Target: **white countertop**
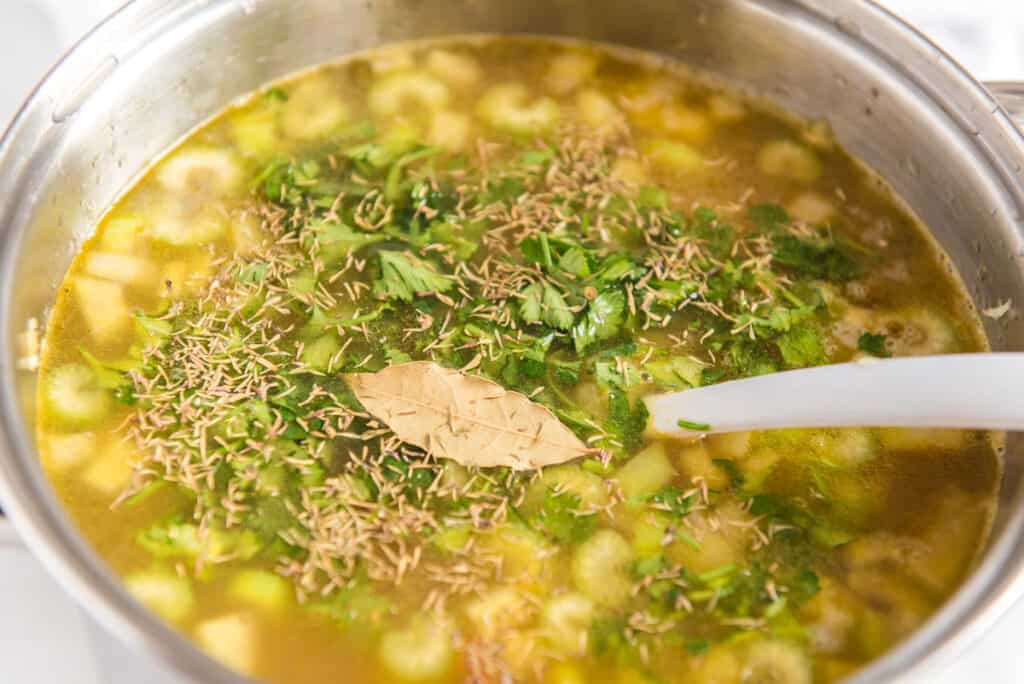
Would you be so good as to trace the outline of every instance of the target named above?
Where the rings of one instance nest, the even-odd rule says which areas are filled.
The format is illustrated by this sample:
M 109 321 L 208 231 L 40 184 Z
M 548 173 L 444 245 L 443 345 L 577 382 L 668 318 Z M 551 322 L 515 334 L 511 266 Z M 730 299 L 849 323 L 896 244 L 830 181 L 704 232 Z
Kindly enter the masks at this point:
M 0 680 L 18 684 L 99 684 L 154 682 L 153 676 L 140 674 L 142 666 L 96 630 L 27 552 L 17 546 L 9 532 L 0 527 L 0 658 Z M 1024 79 L 1024 1 L 1014 0 L 887 0 L 882 3 L 908 18 L 965 64 L 973 73 L 983 79 L 1000 80 Z M 120 0 L 0 0 L 0 45 L 4 46 L 0 69 L 0 130 L 13 114 L 22 98 L 61 52 L 104 15 L 121 4 Z M 973 681 L 989 684 L 1017 684 L 1024 681 L 1024 660 L 1019 635 L 1024 634 L 1024 601 L 1020 603 L 988 634 L 946 670 L 929 676 L 926 684 L 962 684 Z

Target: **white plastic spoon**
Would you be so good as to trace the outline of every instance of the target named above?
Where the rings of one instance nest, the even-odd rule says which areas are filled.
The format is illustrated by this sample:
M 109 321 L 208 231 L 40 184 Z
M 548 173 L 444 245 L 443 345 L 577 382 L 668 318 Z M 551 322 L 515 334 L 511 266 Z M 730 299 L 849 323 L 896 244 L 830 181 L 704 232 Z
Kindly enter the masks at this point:
M 653 432 L 672 435 L 803 427 L 884 426 L 1024 430 L 1024 353 L 983 353 L 868 360 L 776 373 L 673 393 L 649 396 L 646 400 L 651 417 L 649 427 Z

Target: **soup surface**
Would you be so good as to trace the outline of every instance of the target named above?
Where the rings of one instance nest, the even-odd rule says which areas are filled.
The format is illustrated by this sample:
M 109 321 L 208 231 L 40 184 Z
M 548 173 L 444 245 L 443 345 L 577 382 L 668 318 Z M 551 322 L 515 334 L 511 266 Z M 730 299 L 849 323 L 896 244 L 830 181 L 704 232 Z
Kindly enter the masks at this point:
M 1001 463 L 987 433 L 864 428 L 732 434 L 671 440 L 647 434 L 643 396 L 758 374 L 859 358 L 982 350 L 986 345 L 955 276 L 916 221 L 833 142 L 825 125 L 800 123 L 647 55 L 540 39 L 487 38 L 405 46 L 351 58 L 262 91 L 193 134 L 158 164 L 111 210 L 73 263 L 47 327 L 39 396 L 41 456 L 58 494 L 82 531 L 137 597 L 226 665 L 260 679 L 285 684 L 348 682 L 689 682 L 701 684 L 829 682 L 850 674 L 912 632 L 957 588 L 987 535 Z

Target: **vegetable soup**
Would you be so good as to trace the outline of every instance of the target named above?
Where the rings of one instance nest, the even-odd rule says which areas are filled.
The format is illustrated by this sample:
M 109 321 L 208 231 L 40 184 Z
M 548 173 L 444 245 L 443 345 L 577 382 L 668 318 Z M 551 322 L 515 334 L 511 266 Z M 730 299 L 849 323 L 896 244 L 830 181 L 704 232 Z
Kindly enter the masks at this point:
M 819 429 L 712 435 L 670 440 L 648 434 L 644 396 L 781 370 L 866 358 L 985 350 L 978 320 L 946 258 L 886 186 L 838 147 L 825 122 L 802 122 L 652 55 L 587 44 L 535 38 L 486 37 L 413 44 L 357 55 L 266 88 L 196 131 L 154 166 L 109 212 L 73 262 L 46 328 L 38 401 L 40 456 L 58 495 L 81 530 L 134 596 L 229 667 L 263 681 L 287 684 L 346 682 L 476 682 L 749 684 L 831 682 L 852 673 L 914 631 L 956 590 L 987 537 L 1001 465 L 992 435 L 983 432 L 907 429 Z

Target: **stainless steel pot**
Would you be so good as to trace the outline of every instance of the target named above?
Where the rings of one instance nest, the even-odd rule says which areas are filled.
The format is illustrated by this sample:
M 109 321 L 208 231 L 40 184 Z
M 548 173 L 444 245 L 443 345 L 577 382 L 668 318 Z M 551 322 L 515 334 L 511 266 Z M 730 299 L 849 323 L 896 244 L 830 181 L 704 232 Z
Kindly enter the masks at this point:
M 241 94 L 290 72 L 383 42 L 452 33 L 521 32 L 574 36 L 624 44 L 668 54 L 766 97 L 803 116 L 828 118 L 842 143 L 882 175 L 929 226 L 950 255 L 979 308 L 1010 298 L 1018 305 L 1024 298 L 1024 140 L 996 99 L 933 44 L 878 6 L 851 0 L 404 0 L 136 0 L 88 36 L 50 73 L 25 106 L 0 146 L 0 318 L 4 331 L 0 343 L 0 497 L 23 538 L 57 578 L 98 621 L 130 645 L 157 655 L 184 677 L 206 682 L 243 681 L 202 655 L 129 598 L 69 523 L 40 471 L 33 443 L 33 374 L 18 369 L 17 337 L 33 318 L 44 321 L 69 260 L 101 214 L 156 155 Z M 987 553 L 968 582 L 920 631 L 850 681 L 884 682 L 941 662 L 983 631 L 1020 594 L 1024 577 L 1024 499 L 1021 440 L 1009 439 L 1001 509 Z M 994 349 L 1024 351 L 1024 321 L 1013 314 L 985 324 Z

